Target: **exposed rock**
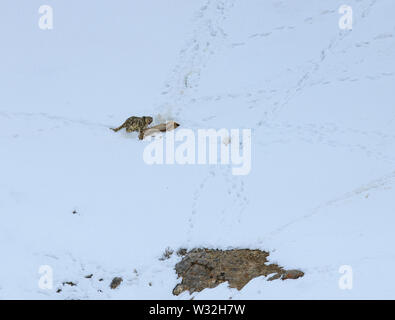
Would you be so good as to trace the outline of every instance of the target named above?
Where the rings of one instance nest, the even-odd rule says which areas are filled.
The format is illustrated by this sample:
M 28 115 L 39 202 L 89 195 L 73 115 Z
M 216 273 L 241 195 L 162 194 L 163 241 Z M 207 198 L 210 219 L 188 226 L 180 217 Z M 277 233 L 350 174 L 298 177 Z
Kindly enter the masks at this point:
M 280 279 L 282 275 L 278 273 L 276 274 L 275 274 L 269 278 L 268 279 L 267 281 L 272 281 L 278 279 Z
M 110 285 L 111 290 L 112 289 L 115 289 L 120 285 L 123 280 L 121 277 L 114 277 Z
M 172 249 L 168 247 L 169 248 L 166 248 L 164 253 L 163 254 L 159 259 L 161 261 L 162 261 L 166 260 L 170 258 L 174 251 Z
M 291 279 L 297 279 L 304 276 L 304 272 L 303 272 L 299 270 L 288 270 L 283 274 L 281 278 L 282 280 Z
M 179 277 L 182 277 L 182 282 L 173 289 L 173 294 L 178 295 L 185 291 L 194 292 L 198 292 L 206 288 L 213 288 L 224 282 L 228 281 L 230 287 L 240 290 L 252 279 L 259 276 L 267 276 L 273 274 L 268 280 L 273 280 L 281 278 L 282 280 L 291 279 L 297 279 L 305 274 L 298 270 L 285 270 L 276 264 L 266 264 L 269 253 L 264 251 L 245 249 L 223 250 L 201 249 L 194 249 L 186 253 L 182 261 L 176 264 L 175 269 Z
M 185 256 L 187 253 L 187 249 L 183 248 L 179 248 L 176 253 L 178 256 Z
M 175 288 L 173 290 L 173 295 L 178 295 L 182 293 L 182 292 L 187 290 L 189 289 L 188 287 L 183 285 L 184 284 L 177 284 Z M 193 290 L 191 293 L 194 292 Z

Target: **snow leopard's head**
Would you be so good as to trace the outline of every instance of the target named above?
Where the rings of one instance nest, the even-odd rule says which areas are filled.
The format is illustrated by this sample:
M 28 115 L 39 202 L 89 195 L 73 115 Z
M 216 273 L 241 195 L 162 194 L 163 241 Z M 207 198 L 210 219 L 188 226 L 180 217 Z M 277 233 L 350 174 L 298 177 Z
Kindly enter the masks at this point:
M 142 118 L 145 125 L 147 126 L 153 122 L 153 118 L 150 116 L 143 116 Z

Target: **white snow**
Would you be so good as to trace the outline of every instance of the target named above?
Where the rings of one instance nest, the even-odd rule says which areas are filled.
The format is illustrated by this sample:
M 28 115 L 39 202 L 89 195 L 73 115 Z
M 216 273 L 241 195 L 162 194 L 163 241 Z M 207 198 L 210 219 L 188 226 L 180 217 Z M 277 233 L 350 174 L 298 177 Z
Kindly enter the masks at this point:
M 395 3 L 391 0 L 348 0 L 346 4 L 353 8 L 353 31 L 340 30 L 338 9 L 345 1 L 215 0 L 82 1 L 53 2 L 54 29 L 45 31 L 38 28 L 40 0 L 16 2 L 7 0 L 0 6 L 0 148 L 0 299 L 190 299 L 189 293 L 174 297 L 171 291 L 179 281 L 173 268 L 180 258 L 174 255 L 167 261 L 158 260 L 166 248 L 256 248 L 270 251 L 270 260 L 288 268 L 304 270 L 305 276 L 297 280 L 267 282 L 265 276 L 254 279 L 241 290 L 231 289 L 225 284 L 192 295 L 197 299 L 394 299 L 395 237 L 395 100 Z M 189 129 L 252 128 L 252 170 L 248 176 L 233 176 L 229 165 L 146 165 L 143 160 L 143 151 L 148 142 L 138 140 L 136 134 L 114 133 L 107 128 L 116 126 L 132 115 L 154 115 L 156 119 L 172 119 Z M 348 290 L 339 289 L 339 268 L 347 264 L 353 269 L 353 288 Z M 53 271 L 53 289 L 39 289 L 41 265 L 49 265 Z M 109 284 L 116 275 L 125 279 L 118 289 L 110 290 Z M 77 286 L 61 285 L 68 281 L 76 282 Z

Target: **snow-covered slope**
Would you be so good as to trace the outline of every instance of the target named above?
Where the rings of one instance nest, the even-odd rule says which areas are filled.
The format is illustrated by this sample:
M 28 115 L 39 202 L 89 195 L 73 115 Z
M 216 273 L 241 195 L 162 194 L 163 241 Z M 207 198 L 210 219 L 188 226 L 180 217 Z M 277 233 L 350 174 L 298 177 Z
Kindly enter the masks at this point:
M 216 0 L 117 1 L 113 2 L 71 1 L 53 3 L 55 29 L 43 31 L 38 26 L 40 1 L 23 1 L 23 5 L 7 0 L 0 10 L 0 89 L 0 139 L 1 155 L 0 178 L 0 298 L 59 299 L 189 299 L 187 292 L 175 298 L 171 292 L 178 281 L 173 266 L 180 259 L 174 254 L 170 260 L 159 260 L 166 247 L 254 248 L 270 250 L 270 260 L 288 268 L 300 268 L 306 275 L 297 280 L 267 282 L 264 277 L 254 279 L 240 291 L 228 288 L 226 284 L 194 294 L 196 299 L 337 298 L 394 298 L 395 280 L 386 274 L 395 267 L 394 231 L 395 215 L 395 112 L 394 95 L 395 73 L 395 3 L 391 0 L 350 0 L 345 3 L 353 8 L 353 30 L 340 30 L 338 9 L 344 1 Z M 188 129 L 252 128 L 252 170 L 248 176 L 233 176 L 228 165 L 147 165 L 143 160 L 143 151 L 148 142 L 137 140 L 136 134 L 114 133 L 107 128 L 118 125 L 129 116 L 140 114 L 175 120 Z M 353 288 L 348 290 L 339 289 L 339 268 L 343 265 L 351 266 L 353 273 Z M 52 267 L 54 284 L 51 290 L 39 288 L 39 268 L 44 265 Z M 109 284 L 115 275 L 125 280 L 117 290 L 110 290 Z M 77 286 L 61 286 L 66 281 L 73 281 Z

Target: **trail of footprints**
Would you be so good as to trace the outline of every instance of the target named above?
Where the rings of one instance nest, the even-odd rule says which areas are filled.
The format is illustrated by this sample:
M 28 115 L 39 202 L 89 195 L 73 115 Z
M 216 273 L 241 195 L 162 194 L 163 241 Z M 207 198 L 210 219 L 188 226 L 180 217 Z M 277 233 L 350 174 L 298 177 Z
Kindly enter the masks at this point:
M 369 131 L 351 128 L 346 128 L 340 127 L 333 123 L 321 124 L 320 125 L 311 123 L 302 125 L 297 125 L 289 123 L 273 123 L 264 127 L 261 132 L 263 136 L 268 136 L 272 137 L 264 142 L 260 138 L 256 143 L 264 147 L 269 145 L 278 141 L 289 141 L 294 139 L 298 139 L 311 144 L 319 144 L 326 145 L 331 147 L 344 148 L 352 152 L 363 152 L 366 156 L 390 163 L 395 163 L 395 158 L 387 154 L 382 150 L 392 150 L 395 142 L 395 134 L 391 134 L 378 131 Z
M 194 193 L 190 217 L 188 219 L 188 229 L 187 234 L 188 242 L 190 242 L 195 230 L 195 222 L 199 219 L 201 214 L 198 210 L 198 204 L 205 195 L 210 195 L 210 191 L 206 191 L 207 184 L 212 180 L 223 179 L 226 183 L 227 187 L 226 190 L 218 190 L 218 193 L 222 195 L 221 200 L 226 199 L 226 202 L 223 203 L 223 208 L 220 214 L 220 219 L 222 224 L 231 225 L 242 222 L 240 221 L 249 203 L 249 201 L 246 195 L 244 182 L 242 178 L 230 175 L 230 170 L 232 169 L 227 166 L 221 166 L 209 170 L 208 174 L 203 179 L 197 188 L 196 188 Z M 236 208 L 233 216 L 231 216 L 226 208 L 230 207 Z M 217 212 L 211 213 L 216 215 L 219 213 Z
M 392 188 L 395 182 L 395 170 L 385 175 L 360 186 L 346 193 L 342 194 L 323 203 L 319 205 L 308 213 L 300 217 L 294 219 L 276 229 L 270 233 L 264 238 L 269 238 L 274 236 L 282 232 L 293 225 L 300 222 L 313 217 L 319 214 L 323 213 L 323 209 L 327 208 L 354 198 L 363 195 L 367 196 L 368 192 L 372 192 L 381 189 L 385 189 Z
M 169 79 L 165 84 L 158 110 L 161 113 L 170 111 L 175 117 L 179 117 L 189 98 L 194 91 L 199 87 L 200 75 L 210 57 L 223 47 L 227 35 L 221 27 L 222 21 L 226 18 L 228 10 L 233 6 L 234 0 L 208 0 L 205 5 L 200 8 L 195 17 L 195 23 L 196 27 L 186 45 L 180 52 L 177 65 L 174 68 Z

